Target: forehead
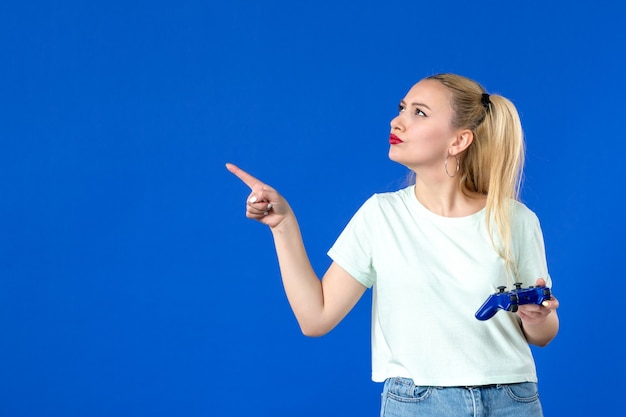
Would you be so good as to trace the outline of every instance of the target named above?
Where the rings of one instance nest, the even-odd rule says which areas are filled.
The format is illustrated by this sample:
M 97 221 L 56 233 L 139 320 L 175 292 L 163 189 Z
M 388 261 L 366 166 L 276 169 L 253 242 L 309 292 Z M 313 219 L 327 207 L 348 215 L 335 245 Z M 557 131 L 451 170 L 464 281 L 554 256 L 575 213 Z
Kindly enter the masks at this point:
M 416 103 L 426 104 L 432 111 L 452 111 L 451 100 L 452 97 L 450 92 L 439 80 L 425 79 L 417 83 L 409 90 L 404 99 L 407 104 Z

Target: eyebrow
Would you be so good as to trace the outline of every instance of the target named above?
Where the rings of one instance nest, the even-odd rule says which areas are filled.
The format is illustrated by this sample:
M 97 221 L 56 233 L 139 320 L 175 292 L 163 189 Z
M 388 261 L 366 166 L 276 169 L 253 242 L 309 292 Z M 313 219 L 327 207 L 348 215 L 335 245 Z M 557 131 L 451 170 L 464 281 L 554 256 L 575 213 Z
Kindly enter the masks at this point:
M 423 103 L 415 102 L 411 103 L 411 106 L 418 107 L 423 107 L 427 108 L 427 109 L 432 111 L 432 109 L 427 105 Z M 406 102 L 403 100 L 401 100 L 400 104 L 406 105 Z

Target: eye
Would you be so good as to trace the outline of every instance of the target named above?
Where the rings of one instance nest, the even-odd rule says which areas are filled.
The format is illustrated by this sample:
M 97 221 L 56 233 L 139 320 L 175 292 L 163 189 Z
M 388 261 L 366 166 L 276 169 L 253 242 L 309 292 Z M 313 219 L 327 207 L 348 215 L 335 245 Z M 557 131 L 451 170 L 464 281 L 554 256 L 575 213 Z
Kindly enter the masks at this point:
M 419 116 L 426 117 L 426 114 L 418 108 L 416 106 L 415 111 L 415 115 Z
M 398 112 L 400 113 L 405 112 L 403 111 L 407 108 L 402 104 L 399 104 L 398 107 Z

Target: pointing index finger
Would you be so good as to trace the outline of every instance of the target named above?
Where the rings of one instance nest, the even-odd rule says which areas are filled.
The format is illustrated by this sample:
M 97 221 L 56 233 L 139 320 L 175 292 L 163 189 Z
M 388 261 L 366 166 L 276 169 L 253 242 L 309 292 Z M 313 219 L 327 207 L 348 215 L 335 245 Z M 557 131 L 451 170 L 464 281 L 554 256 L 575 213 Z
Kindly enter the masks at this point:
M 246 172 L 233 164 L 227 162 L 226 168 L 243 182 L 251 189 L 257 184 L 262 183 L 259 180 Z

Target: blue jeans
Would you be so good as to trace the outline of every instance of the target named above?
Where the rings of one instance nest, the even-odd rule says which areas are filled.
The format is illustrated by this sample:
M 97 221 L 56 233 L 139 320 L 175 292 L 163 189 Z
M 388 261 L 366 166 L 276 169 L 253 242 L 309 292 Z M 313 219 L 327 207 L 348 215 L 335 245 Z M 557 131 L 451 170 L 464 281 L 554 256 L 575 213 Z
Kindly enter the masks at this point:
M 536 383 L 532 382 L 472 387 L 444 387 L 416 386 L 410 378 L 397 378 L 386 379 L 382 395 L 381 417 L 526 417 L 539 417 L 543 416 Z

